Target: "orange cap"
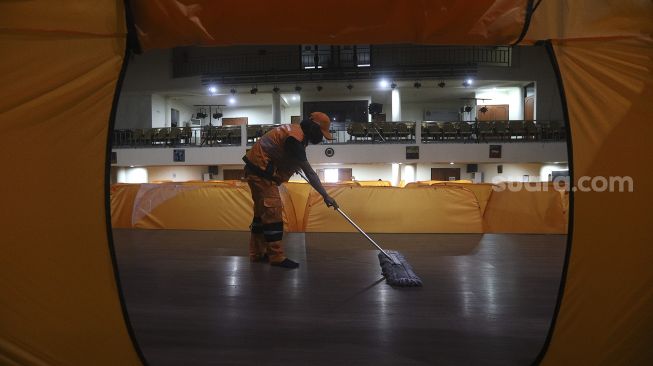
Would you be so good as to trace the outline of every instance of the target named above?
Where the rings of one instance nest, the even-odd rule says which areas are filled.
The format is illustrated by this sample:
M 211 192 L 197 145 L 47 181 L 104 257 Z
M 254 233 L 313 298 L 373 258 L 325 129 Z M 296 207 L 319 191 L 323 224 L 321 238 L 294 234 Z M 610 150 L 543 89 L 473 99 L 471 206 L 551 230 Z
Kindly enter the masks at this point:
M 309 115 L 311 120 L 319 125 L 322 133 L 325 138 L 329 140 L 335 140 L 329 130 L 330 124 L 331 122 L 329 118 L 325 113 L 319 112 L 313 112 Z

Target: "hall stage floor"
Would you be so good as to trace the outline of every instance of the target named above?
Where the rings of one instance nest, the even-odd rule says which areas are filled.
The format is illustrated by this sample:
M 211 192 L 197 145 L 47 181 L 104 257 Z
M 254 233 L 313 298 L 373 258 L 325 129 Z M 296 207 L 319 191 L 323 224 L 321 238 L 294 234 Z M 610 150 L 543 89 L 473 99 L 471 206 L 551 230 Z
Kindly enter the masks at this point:
M 150 365 L 530 365 L 544 343 L 554 309 L 563 265 L 566 235 L 468 234 L 377 234 L 372 236 L 382 247 L 401 251 L 425 284 L 422 288 L 392 288 L 382 280 L 376 251 L 358 233 L 290 233 L 285 236 L 287 256 L 301 263 L 297 271 L 247 261 L 248 232 L 113 229 L 114 240 L 124 295 L 136 338 Z

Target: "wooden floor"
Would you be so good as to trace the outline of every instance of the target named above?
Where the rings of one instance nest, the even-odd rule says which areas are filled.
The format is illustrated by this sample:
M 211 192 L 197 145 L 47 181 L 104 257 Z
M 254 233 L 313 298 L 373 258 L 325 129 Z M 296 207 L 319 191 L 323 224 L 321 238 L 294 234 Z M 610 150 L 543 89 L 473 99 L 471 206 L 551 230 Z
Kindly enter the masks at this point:
M 555 304 L 563 262 L 566 237 L 562 235 L 496 235 L 486 234 L 372 235 L 382 246 L 400 251 L 423 279 L 423 288 L 394 289 L 382 280 L 376 252 L 357 234 L 286 234 L 287 256 L 302 263 L 298 270 L 289 270 L 258 263 L 249 263 L 246 256 L 248 236 L 246 232 L 133 230 L 115 229 L 114 237 L 123 289 L 137 339 L 150 365 L 529 365 L 538 353 L 545 339 Z

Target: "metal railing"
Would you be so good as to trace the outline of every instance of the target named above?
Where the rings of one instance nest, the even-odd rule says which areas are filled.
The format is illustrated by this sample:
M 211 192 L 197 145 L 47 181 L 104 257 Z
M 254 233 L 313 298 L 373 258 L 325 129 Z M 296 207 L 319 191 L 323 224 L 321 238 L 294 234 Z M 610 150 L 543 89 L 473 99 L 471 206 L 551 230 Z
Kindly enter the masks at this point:
M 335 139 L 331 141 L 324 140 L 324 144 L 414 144 L 419 139 L 419 143 L 450 143 L 531 142 L 564 141 L 566 137 L 566 128 L 562 121 L 554 120 L 536 121 L 510 120 L 508 121 L 486 121 L 472 122 L 450 121 L 426 121 L 419 123 L 408 121 L 378 122 L 332 122 L 330 130 Z M 113 147 L 125 148 L 170 147 L 186 146 L 191 147 L 252 145 L 267 132 L 279 124 L 266 124 L 262 125 L 234 126 L 215 126 L 138 129 L 121 129 L 113 131 Z M 415 127 L 420 126 L 419 135 Z
M 335 140 L 329 141 L 325 140 L 326 144 L 374 143 L 415 143 L 415 122 L 409 121 L 395 121 L 391 122 L 332 122 L 330 130 Z

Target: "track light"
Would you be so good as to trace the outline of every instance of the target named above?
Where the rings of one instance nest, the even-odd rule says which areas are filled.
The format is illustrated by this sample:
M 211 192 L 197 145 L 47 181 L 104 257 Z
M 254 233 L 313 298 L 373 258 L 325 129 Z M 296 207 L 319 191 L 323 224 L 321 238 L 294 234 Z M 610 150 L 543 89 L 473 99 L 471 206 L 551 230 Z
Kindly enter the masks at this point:
M 464 80 L 462 84 L 464 87 L 468 87 L 472 85 L 473 82 L 472 79 L 468 79 Z
M 422 85 L 421 83 L 417 81 L 417 82 L 414 83 L 414 87 L 416 88 L 420 88 Z
M 390 89 L 395 89 L 397 86 L 398 85 L 394 82 L 392 82 L 390 86 L 392 88 Z
M 350 91 L 355 87 L 351 84 L 349 84 L 345 87 Z
M 300 86 L 296 86 L 295 89 L 295 91 L 299 93 L 300 91 L 301 93 L 302 87 Z
M 447 84 L 443 81 L 442 81 L 436 85 L 439 86 L 437 87 L 444 88 L 446 85 Z
M 258 92 L 258 88 L 254 87 L 250 90 L 250 94 L 256 94 Z
M 208 91 L 212 94 L 218 93 L 217 92 L 217 87 L 213 86 L 210 86 L 208 89 Z
M 316 88 L 318 92 L 323 90 L 323 87 L 320 85 L 319 84 Z
M 383 79 L 379 81 L 379 86 L 382 88 L 387 88 L 389 85 L 387 80 Z

